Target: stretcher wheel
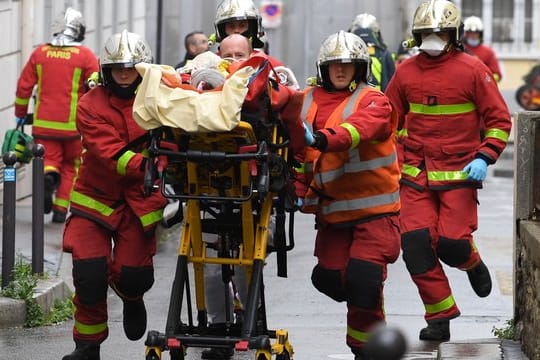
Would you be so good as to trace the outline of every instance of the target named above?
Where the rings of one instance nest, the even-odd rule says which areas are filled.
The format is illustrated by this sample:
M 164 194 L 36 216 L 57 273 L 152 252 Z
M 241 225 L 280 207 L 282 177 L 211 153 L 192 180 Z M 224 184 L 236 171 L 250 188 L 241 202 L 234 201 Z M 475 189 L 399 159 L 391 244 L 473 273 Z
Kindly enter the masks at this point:
M 150 350 L 147 355 L 146 354 L 145 360 L 161 360 L 160 354 L 159 356 L 154 350 Z
M 289 354 L 287 350 L 284 350 L 281 354 L 277 354 L 276 356 L 276 360 L 291 360 L 290 354 Z
M 184 360 L 185 358 L 183 349 L 171 349 L 170 352 L 170 359 L 173 360 Z
M 269 351 L 265 350 L 257 350 L 256 355 L 256 360 L 271 360 L 271 354 Z

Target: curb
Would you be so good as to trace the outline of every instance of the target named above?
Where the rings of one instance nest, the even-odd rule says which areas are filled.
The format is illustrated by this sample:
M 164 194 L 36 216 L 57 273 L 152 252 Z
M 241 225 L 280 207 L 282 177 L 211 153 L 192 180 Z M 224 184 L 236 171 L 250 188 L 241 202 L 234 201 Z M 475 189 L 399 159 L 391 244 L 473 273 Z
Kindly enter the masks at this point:
M 65 282 L 59 278 L 50 278 L 48 279 L 39 279 L 34 292 L 33 297 L 44 312 L 48 312 L 54 307 L 54 303 L 58 300 L 62 301 L 70 297 L 72 293 L 71 290 Z M 26 319 L 26 305 L 24 300 L 0 297 L 0 328 L 20 327 L 24 326 Z
M 458 341 L 441 343 L 439 346 L 437 360 L 453 360 L 457 359 L 494 360 L 498 359 L 511 360 L 528 360 L 528 357 L 522 352 L 520 343 L 515 341 L 507 340 L 501 340 L 496 337 L 491 339 L 482 339 Z
M 0 328 L 20 327 L 24 325 L 26 318 L 26 305 L 24 300 L 15 299 L 3 297 L 0 297 Z

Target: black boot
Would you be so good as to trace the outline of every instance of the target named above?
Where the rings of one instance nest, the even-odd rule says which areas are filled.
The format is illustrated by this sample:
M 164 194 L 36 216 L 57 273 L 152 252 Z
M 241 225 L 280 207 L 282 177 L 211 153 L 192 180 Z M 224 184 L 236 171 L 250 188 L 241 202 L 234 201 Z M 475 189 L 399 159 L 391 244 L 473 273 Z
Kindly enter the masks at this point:
M 370 359 L 367 355 L 363 349 L 359 348 L 351 348 L 351 350 L 355 357 L 354 356 L 354 360 L 368 360 Z
M 53 201 L 53 195 L 57 187 L 57 183 L 55 174 L 51 173 L 44 174 L 44 214 L 48 214 L 52 211 Z
M 147 316 L 144 302 L 142 298 L 136 300 L 124 300 L 123 315 L 123 323 L 124 331 L 128 339 L 133 341 L 138 340 L 144 335 L 146 331 L 147 321 Z
M 478 265 L 471 269 L 467 271 L 467 274 L 471 285 L 476 294 L 480 297 L 486 297 L 490 294 L 492 287 L 492 283 L 489 271 L 487 267 L 482 260 Z
M 227 360 L 231 358 L 234 354 L 234 350 L 231 348 L 211 348 L 202 351 L 201 356 L 202 359 L 215 360 Z
M 63 223 L 65 222 L 67 213 L 65 212 L 55 210 L 53 211 L 52 222 L 55 223 Z
M 450 333 L 449 320 L 445 319 L 439 321 L 429 322 L 427 327 L 423 328 L 420 332 L 419 337 L 420 340 L 443 341 L 448 341 L 450 338 Z
M 61 360 L 100 360 L 100 345 L 95 343 L 90 343 L 78 341 L 75 341 L 76 347 L 74 351 L 70 354 L 64 356 Z

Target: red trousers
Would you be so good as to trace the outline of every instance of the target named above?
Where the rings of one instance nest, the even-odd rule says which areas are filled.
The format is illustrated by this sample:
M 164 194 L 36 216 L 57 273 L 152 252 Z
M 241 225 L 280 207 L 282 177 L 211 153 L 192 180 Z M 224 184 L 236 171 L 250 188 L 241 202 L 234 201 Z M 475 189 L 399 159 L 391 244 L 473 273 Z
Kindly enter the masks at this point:
M 400 222 L 402 237 L 403 256 L 407 264 L 407 257 L 416 262 L 427 259 L 428 265 L 424 267 L 413 264 L 411 260 L 407 266 L 416 285 L 426 310 L 425 317 L 427 321 L 439 319 L 449 319 L 459 316 L 459 310 L 453 298 L 448 279 L 443 269 L 441 260 L 450 266 L 465 270 L 475 266 L 481 259 L 473 240 L 472 234 L 477 228 L 477 189 L 471 188 L 459 188 L 442 191 L 433 191 L 426 188 L 421 192 L 409 186 L 402 186 L 400 192 L 401 205 Z M 426 246 L 418 245 L 425 242 Z
M 76 309 L 74 317 L 75 321 L 73 332 L 74 339 L 84 341 L 101 343 L 108 336 L 107 318 L 107 290 L 109 284 L 117 290 L 123 291 L 127 298 L 141 297 L 151 286 L 153 282 L 153 257 L 156 251 L 156 237 L 146 238 L 140 221 L 128 207 L 122 215 L 122 220 L 116 231 L 109 230 L 95 222 L 75 214 L 69 217 L 65 225 L 63 244 L 64 251 L 72 253 L 73 265 L 73 277 L 75 288 L 74 302 Z
M 337 270 L 341 276 L 337 278 L 336 288 L 343 290 L 344 296 L 343 300 L 347 301 L 347 335 L 346 340 L 349 347 L 354 348 L 361 348 L 367 339 L 368 333 L 374 325 L 385 320 L 383 294 L 383 284 L 387 274 L 387 264 L 395 262 L 400 252 L 400 238 L 398 216 L 386 216 L 343 229 L 327 227 L 318 230 L 314 253 L 318 260 L 318 267 L 324 271 Z
M 52 172 L 57 173 L 60 179 L 59 185 L 56 191 L 55 199 L 53 205 L 54 210 L 65 213 L 69 206 L 70 194 L 74 183 L 74 179 L 79 166 L 82 147 L 80 138 L 70 139 L 50 139 L 36 138 L 35 142 L 41 144 L 45 147 L 44 160 L 44 174 Z

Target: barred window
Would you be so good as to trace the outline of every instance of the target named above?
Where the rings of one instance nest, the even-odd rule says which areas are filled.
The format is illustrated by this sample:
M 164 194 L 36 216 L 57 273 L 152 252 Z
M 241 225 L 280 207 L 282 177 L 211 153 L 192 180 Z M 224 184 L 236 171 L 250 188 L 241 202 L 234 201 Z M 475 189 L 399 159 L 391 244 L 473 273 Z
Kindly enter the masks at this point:
M 525 8 L 525 26 L 524 41 L 527 43 L 532 43 L 533 39 L 532 40 L 533 32 L 533 21 L 532 17 L 533 11 L 533 1 L 531 0 L 525 0 L 524 4 Z
M 514 36 L 512 31 L 514 26 L 514 0 L 493 0 L 493 17 L 492 40 L 494 42 L 514 42 L 513 36 Z
M 483 13 L 482 12 L 483 8 L 482 5 L 482 0 L 464 0 L 462 3 L 462 18 L 464 19 L 470 16 L 478 16 L 476 17 L 482 18 Z

